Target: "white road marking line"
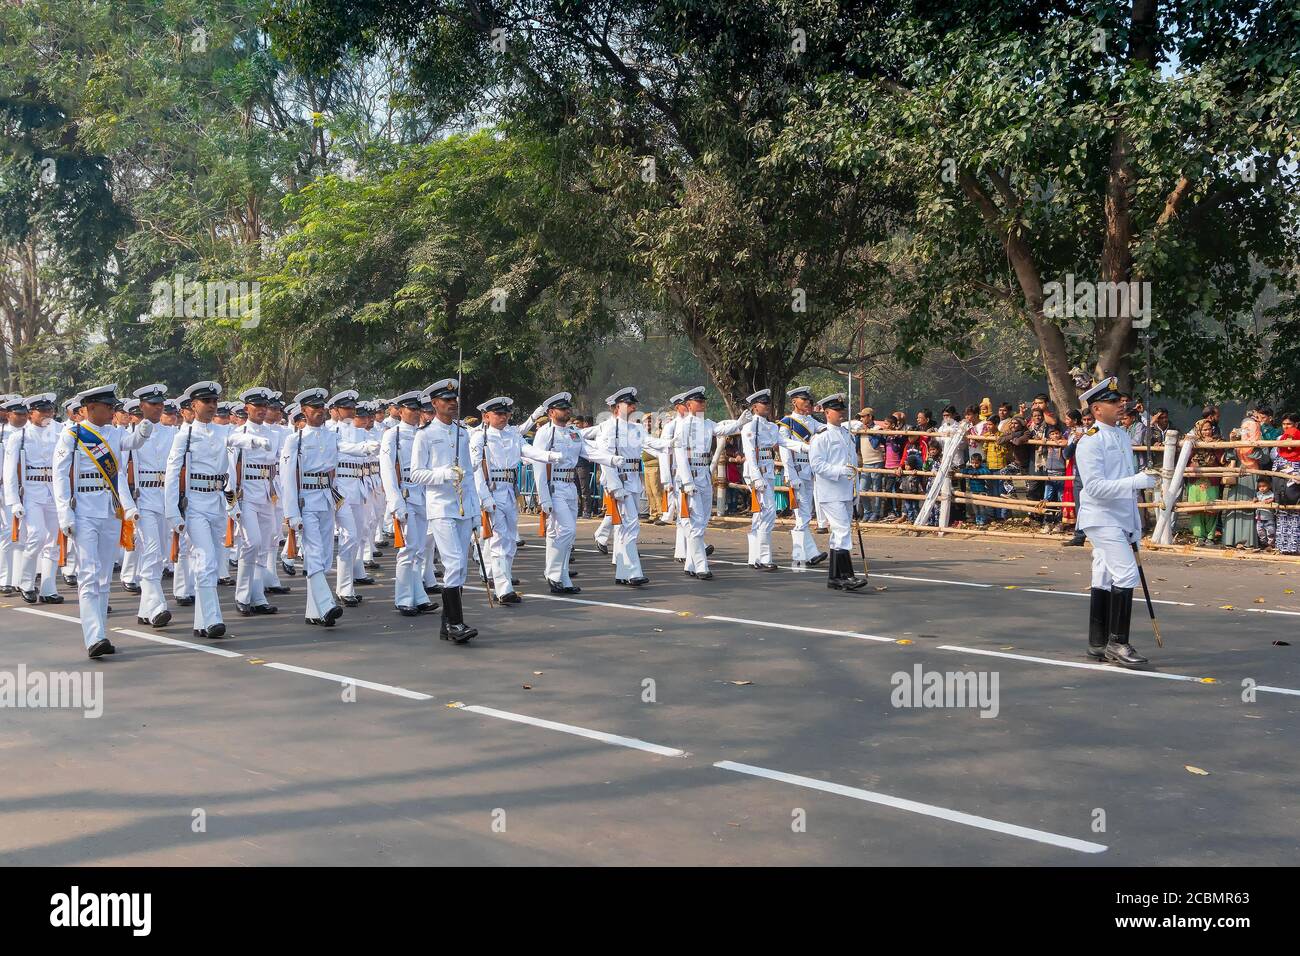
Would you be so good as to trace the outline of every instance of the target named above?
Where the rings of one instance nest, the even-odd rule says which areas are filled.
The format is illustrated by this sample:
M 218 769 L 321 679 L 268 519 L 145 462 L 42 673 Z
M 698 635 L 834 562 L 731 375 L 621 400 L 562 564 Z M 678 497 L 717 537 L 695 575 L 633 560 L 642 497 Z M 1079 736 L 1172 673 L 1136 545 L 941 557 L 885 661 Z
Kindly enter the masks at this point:
M 1253 608 L 1243 608 L 1242 610 L 1258 613 L 1278 614 L 1292 616 L 1300 616 L 1300 612 L 1294 611 Z
M 12 610 L 23 613 L 41 616 L 74 623 L 80 626 L 80 620 L 79 616 L 75 617 L 31 608 L 15 607 L 10 609 Z
M 995 832 L 1086 853 L 1100 853 L 1109 849 L 1106 845 L 1035 829 L 885 794 L 731 761 L 720 761 L 712 765 L 717 768 L 768 779 L 810 789 L 817 790 Z
M 433 700 L 432 695 L 403 688 L 297 666 L 274 662 L 266 662 L 265 667 L 319 678 L 345 685 L 352 685 L 415 700 Z
M 1256 686 L 1255 690 L 1265 692 L 1275 693 L 1294 696 L 1300 696 L 1300 690 L 1260 685 Z
M 220 647 L 197 644 L 176 639 L 157 634 L 152 634 L 136 630 L 123 628 L 112 628 L 116 632 L 121 633 L 162 644 L 181 647 L 228 658 L 239 658 L 244 656 L 243 654 Z
M 773 622 L 767 622 L 716 615 L 705 615 L 702 619 L 717 621 L 743 624 L 761 627 L 845 637 L 889 643 L 896 643 L 895 639 L 881 636 L 841 630 L 826 629 Z
M 641 740 L 603 732 L 477 705 L 465 705 L 456 709 L 579 736 L 613 745 L 639 750 L 663 756 L 688 756 L 687 752 L 679 749 L 662 746 Z
M 1071 668 L 1094 670 L 1108 673 L 1200 683 L 1204 683 L 1206 679 L 1196 677 L 1152 671 L 1140 671 L 1114 665 L 1068 661 L 952 645 L 938 645 L 935 649 L 1020 660 Z
M 927 583 L 963 586 L 977 588 L 992 588 L 1001 586 L 989 584 L 917 577 L 873 572 L 868 576 Z
M 1049 594 L 1080 597 L 1090 597 L 1090 592 L 1075 592 L 1022 587 L 1015 589 L 1033 593 Z M 1196 607 L 1195 603 L 1158 599 L 1153 598 L 1151 603 L 1174 606 L 1187 607 Z
M 547 594 L 518 592 L 522 598 L 548 600 L 611 608 L 632 611 L 637 611 L 672 615 L 678 613 L 670 609 L 600 601 Z M 466 586 L 466 589 L 477 590 L 484 590 L 479 586 Z

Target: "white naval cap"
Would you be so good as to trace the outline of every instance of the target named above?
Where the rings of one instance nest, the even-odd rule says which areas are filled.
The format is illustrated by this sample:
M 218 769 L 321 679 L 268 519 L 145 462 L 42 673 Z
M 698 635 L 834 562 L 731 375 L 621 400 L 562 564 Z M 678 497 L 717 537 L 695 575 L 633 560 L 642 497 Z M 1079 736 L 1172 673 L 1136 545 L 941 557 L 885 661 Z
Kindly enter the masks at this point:
M 746 403 L 751 405 L 757 403 L 762 403 L 771 404 L 771 389 L 761 389 L 752 393 L 746 397 Z
M 637 398 L 638 392 L 636 388 L 629 386 L 617 390 L 605 399 L 606 404 L 612 407 L 622 402 L 637 403 Z
M 834 393 L 824 397 L 817 403 L 824 409 L 847 410 L 847 397 L 846 393 Z
M 24 404 L 31 410 L 51 410 L 55 407 L 56 393 L 39 393 L 24 398 Z
M 135 398 L 142 402 L 158 403 L 162 403 L 166 397 L 167 391 L 167 386 L 163 383 L 156 383 L 136 389 L 132 394 Z
M 294 399 L 294 403 L 299 406 L 300 411 L 302 407 L 325 407 L 329 393 L 327 389 L 318 387 L 304 390 L 298 393 Z
M 423 401 L 431 401 L 436 398 L 449 399 L 457 398 L 458 391 L 458 384 L 455 378 L 446 378 L 433 383 L 421 393 Z
M 511 411 L 514 405 L 514 401 L 511 397 L 500 396 L 492 398 L 477 406 L 477 410 L 482 413 L 493 412 L 507 412 Z
M 301 416 L 301 409 L 298 403 L 294 402 L 287 406 L 284 411 L 287 418 L 291 421 L 296 418 Z
M 562 391 L 555 394 L 547 398 L 541 403 L 541 407 L 548 411 L 552 409 L 566 409 L 572 407 L 572 396 L 570 392 Z
M 64 401 L 63 406 L 65 413 L 71 413 L 80 410 L 82 407 L 82 401 L 78 398 L 74 397 Z
M 123 404 L 123 410 L 130 414 L 135 414 L 139 413 L 140 405 L 141 403 L 139 399 L 132 398 L 124 401 Z
M 0 407 L 1 407 L 15 399 L 20 399 L 23 397 L 16 393 L 8 393 L 0 395 Z
M 706 394 L 706 386 L 695 386 L 685 390 L 670 398 L 670 402 L 675 405 L 683 404 L 692 399 L 705 400 Z
M 163 401 L 163 407 L 164 413 L 178 414 L 180 410 L 180 406 L 176 400 L 167 399 Z
M 423 404 L 422 395 L 422 390 L 413 390 L 401 394 L 391 399 L 390 404 L 415 410 L 419 410 Z
M 327 409 L 340 408 L 356 408 L 359 397 L 359 393 L 353 389 L 348 389 L 339 392 L 328 399 L 325 406 Z
M 219 383 L 211 381 L 202 381 L 193 384 L 186 388 L 180 397 L 183 402 L 191 402 L 195 400 L 206 400 L 218 398 L 222 393 L 222 387 Z
M 259 406 L 269 405 L 274 393 L 268 388 L 259 386 L 247 389 L 238 396 L 240 402 L 244 404 L 251 404 Z
M 1121 396 L 1117 377 L 1109 376 L 1099 381 L 1080 395 L 1080 401 L 1085 406 L 1094 401 L 1118 401 Z
M 786 395 L 789 398 L 793 398 L 803 396 L 807 398 L 811 401 L 813 400 L 813 392 L 811 386 L 797 386 L 797 387 L 787 390 Z
M 23 396 L 14 394 L 12 395 L 0 396 L 0 411 L 13 412 L 26 412 L 28 407 Z

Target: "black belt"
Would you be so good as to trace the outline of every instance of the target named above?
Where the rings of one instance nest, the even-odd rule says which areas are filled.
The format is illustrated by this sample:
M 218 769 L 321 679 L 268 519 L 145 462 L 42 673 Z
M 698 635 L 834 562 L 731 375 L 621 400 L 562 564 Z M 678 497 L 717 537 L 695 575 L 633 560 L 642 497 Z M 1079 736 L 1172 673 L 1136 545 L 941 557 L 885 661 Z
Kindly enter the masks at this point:
M 95 485 L 80 485 L 76 486 L 76 492 L 80 494 L 99 492 L 105 492 L 109 490 L 108 487 L 102 483 Z
M 150 480 L 148 481 L 143 481 L 137 482 L 137 488 L 143 489 L 158 488 L 164 488 L 164 481 L 154 481 Z
M 575 470 L 571 468 L 569 469 L 554 469 L 550 477 L 554 481 L 573 482 L 575 478 Z
M 489 469 L 489 479 L 497 481 L 505 481 L 513 483 L 517 480 L 517 473 L 512 469 Z
M 196 474 L 192 474 L 188 476 L 190 480 L 206 481 L 213 482 L 222 482 L 226 481 L 228 476 L 221 474 L 214 475 Z

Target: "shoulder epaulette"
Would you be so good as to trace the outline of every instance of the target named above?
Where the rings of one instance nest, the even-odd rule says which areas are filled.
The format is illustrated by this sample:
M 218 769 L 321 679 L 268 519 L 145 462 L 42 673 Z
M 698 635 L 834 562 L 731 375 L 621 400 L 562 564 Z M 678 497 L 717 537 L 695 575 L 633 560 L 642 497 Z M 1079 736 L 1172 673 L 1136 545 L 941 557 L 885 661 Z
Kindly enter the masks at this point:
M 1086 436 L 1090 436 L 1095 434 L 1099 431 L 1098 427 L 1095 425 L 1089 428 L 1085 433 Z

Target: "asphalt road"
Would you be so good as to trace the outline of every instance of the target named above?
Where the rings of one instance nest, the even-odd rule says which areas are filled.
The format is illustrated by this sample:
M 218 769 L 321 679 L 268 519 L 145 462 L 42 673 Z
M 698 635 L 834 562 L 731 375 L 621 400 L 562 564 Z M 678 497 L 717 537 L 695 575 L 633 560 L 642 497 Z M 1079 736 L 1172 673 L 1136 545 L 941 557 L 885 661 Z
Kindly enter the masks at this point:
M 872 588 L 850 595 L 827 591 L 823 572 L 761 574 L 744 567 L 744 531 L 713 530 L 715 581 L 688 580 L 672 560 L 669 529 L 643 528 L 642 550 L 652 585 L 636 591 L 617 586 L 584 521 L 578 539 L 579 599 L 546 596 L 536 537 L 519 554 L 522 607 L 489 610 L 482 592 L 466 593 L 466 616 L 481 634 L 464 648 L 436 640 L 437 617 L 402 619 L 391 610 L 391 551 L 365 602 L 330 630 L 304 626 L 301 577 L 274 618 L 235 617 L 231 589 L 220 589 L 231 637 L 216 643 L 192 639 L 187 609 L 162 633 L 134 625 L 136 599 L 114 590 L 115 657 L 85 660 L 74 602 L 33 609 L 7 598 L 0 608 L 0 671 L 103 673 L 103 716 L 90 720 L 74 709 L 0 709 L 0 865 L 95 864 L 1112 865 L 1293 863 L 1300 844 L 1294 739 L 1300 726 L 1300 593 L 1298 568 L 1161 554 L 1146 557 L 1167 646 L 1156 649 L 1140 601 L 1134 604 L 1134 643 L 1153 660 L 1142 674 L 1085 661 L 1089 551 L 1051 545 L 869 536 Z M 913 676 L 921 672 L 974 672 L 996 696 L 991 706 L 894 707 L 895 675 Z M 777 560 L 789 558 L 789 535 L 776 533 Z

